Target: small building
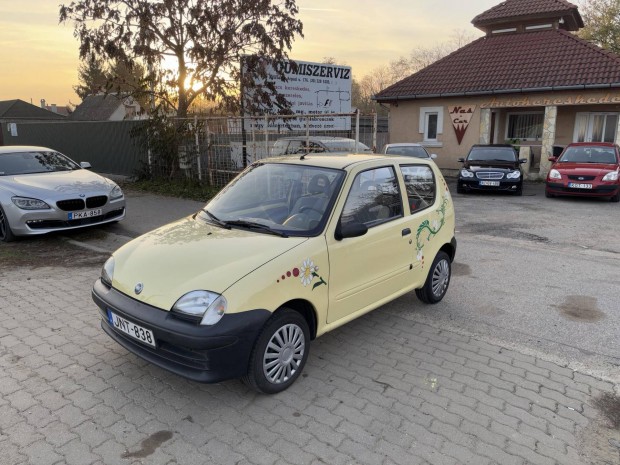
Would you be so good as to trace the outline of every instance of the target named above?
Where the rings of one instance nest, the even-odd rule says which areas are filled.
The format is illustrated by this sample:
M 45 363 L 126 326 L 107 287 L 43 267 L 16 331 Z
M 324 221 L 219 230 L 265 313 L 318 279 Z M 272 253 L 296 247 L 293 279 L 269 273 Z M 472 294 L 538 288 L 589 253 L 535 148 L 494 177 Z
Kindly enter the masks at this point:
M 127 120 L 142 119 L 144 112 L 140 104 L 132 96 L 119 96 L 115 94 L 109 94 L 102 93 L 94 95 L 88 95 L 75 109 L 68 119 L 75 121 L 120 121 Z
M 471 23 L 487 34 L 412 75 L 379 92 L 374 98 L 378 102 L 390 105 L 390 142 L 419 142 L 438 155 L 437 162 L 442 169 L 459 169 L 457 159 L 466 155 L 471 145 L 478 143 L 511 143 L 520 148 L 521 156 L 528 159 L 526 170 L 530 179 L 543 178 L 548 171 L 553 147 L 579 141 L 618 141 L 620 136 L 620 57 L 580 38 L 575 33 L 585 25 L 576 5 L 564 0 L 506 0 L 475 17 Z
M 0 120 L 5 121 L 11 121 L 15 122 L 22 121 L 36 121 L 59 120 L 66 120 L 65 116 L 31 104 L 19 99 L 0 101 Z

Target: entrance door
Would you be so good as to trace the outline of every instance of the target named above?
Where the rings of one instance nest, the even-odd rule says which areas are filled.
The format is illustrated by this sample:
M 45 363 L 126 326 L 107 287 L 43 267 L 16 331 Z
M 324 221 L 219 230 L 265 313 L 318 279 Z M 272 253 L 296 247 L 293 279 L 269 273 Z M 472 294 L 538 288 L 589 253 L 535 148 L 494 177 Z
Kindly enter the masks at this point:
M 576 117 L 575 131 L 573 140 L 576 142 L 615 142 L 615 138 L 618 126 L 618 113 L 578 113 Z

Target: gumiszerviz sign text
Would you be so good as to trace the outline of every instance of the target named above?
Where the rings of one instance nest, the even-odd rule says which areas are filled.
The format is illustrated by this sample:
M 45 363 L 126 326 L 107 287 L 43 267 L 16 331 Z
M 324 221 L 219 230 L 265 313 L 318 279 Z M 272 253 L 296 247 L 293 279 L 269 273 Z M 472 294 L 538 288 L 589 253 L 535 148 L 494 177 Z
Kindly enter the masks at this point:
M 475 111 L 476 105 L 469 105 L 467 106 L 457 106 L 449 107 L 449 111 L 450 117 L 456 136 L 458 144 L 460 145 L 473 115 Z

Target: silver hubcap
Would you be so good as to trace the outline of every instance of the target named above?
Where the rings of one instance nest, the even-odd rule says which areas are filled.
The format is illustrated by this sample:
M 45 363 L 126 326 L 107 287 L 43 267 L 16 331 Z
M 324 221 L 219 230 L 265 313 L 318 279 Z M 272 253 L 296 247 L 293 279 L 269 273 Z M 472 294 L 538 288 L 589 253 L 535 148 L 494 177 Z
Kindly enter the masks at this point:
M 304 355 L 305 347 L 305 340 L 303 332 L 300 327 L 294 324 L 287 324 L 276 331 L 271 338 L 268 344 L 263 357 L 263 371 L 268 381 L 275 384 L 279 384 L 288 381 L 297 371 Z
M 449 283 L 450 273 L 450 269 L 448 261 L 444 259 L 440 260 L 433 271 L 432 280 L 432 290 L 433 294 L 437 297 L 441 297 L 445 292 Z

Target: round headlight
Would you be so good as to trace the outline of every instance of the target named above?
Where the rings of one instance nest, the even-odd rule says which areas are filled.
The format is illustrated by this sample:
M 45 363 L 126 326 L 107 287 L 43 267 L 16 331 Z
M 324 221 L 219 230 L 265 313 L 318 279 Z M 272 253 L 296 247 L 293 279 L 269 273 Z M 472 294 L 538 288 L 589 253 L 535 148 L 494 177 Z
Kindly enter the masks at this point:
M 507 179 L 516 179 L 520 178 L 521 174 L 520 171 L 516 170 L 511 172 L 506 175 Z
M 172 307 L 172 311 L 199 321 L 201 325 L 213 325 L 220 321 L 220 320 L 225 313 L 227 308 L 227 301 L 222 295 L 204 290 L 198 290 L 189 292 L 180 298 Z
M 472 178 L 474 177 L 474 173 L 468 170 L 464 169 L 462 169 L 461 172 L 461 176 L 463 177 Z
M 101 281 L 109 287 L 112 287 L 112 283 L 114 272 L 114 257 L 110 257 L 104 264 L 101 271 Z

